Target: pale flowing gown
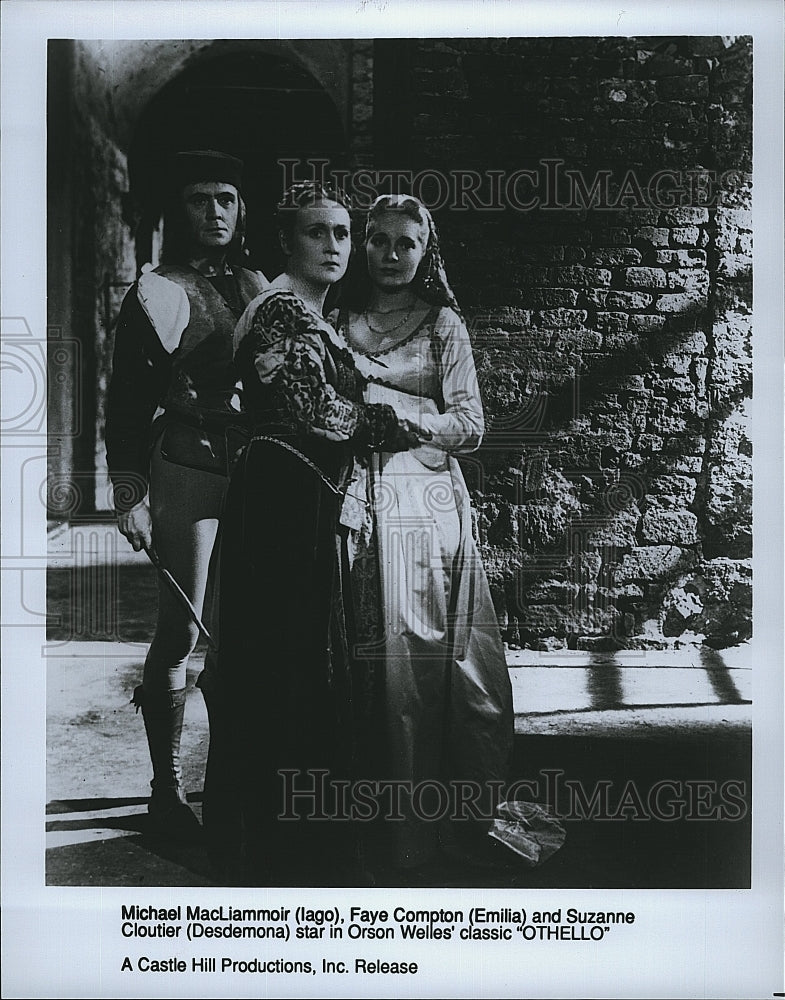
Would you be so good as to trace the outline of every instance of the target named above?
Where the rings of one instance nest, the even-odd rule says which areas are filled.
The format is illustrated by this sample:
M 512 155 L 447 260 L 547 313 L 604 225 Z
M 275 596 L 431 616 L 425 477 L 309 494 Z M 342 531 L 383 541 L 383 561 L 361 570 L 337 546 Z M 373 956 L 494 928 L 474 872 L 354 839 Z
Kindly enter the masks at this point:
M 432 435 L 428 443 L 404 452 L 373 454 L 350 488 L 350 493 L 365 489 L 373 517 L 351 531 L 350 546 L 361 561 L 364 547 L 372 547 L 380 594 L 376 645 L 371 642 L 360 654 L 384 663 L 385 778 L 406 783 L 416 794 L 402 806 L 405 818 L 392 824 L 395 859 L 400 866 L 414 866 L 430 859 L 441 839 L 466 830 L 473 813 L 485 830 L 507 774 L 513 735 L 512 693 L 504 650 L 486 576 L 473 535 L 470 499 L 456 454 L 472 452 L 482 441 L 484 419 L 471 346 L 464 323 L 452 309 L 434 307 L 408 336 L 381 353 L 357 357 L 357 364 L 367 378 L 366 401 L 391 403 L 399 416 L 409 417 Z M 340 319 L 338 327 L 350 344 L 358 342 L 356 324 L 366 323 L 361 315 L 349 314 Z M 475 812 L 465 806 L 474 793 Z

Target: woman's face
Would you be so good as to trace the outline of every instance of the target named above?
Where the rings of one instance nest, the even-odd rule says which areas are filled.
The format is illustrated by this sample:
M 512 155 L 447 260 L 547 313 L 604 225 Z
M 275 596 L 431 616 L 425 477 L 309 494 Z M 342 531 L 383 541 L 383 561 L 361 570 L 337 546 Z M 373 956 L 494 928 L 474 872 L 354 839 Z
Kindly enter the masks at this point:
M 374 222 L 373 229 L 366 241 L 366 249 L 369 273 L 372 283 L 382 290 L 393 292 L 404 288 L 412 282 L 425 252 L 423 237 L 423 226 L 401 212 L 387 212 L 379 216 Z
M 289 256 L 287 271 L 310 283 L 320 286 L 327 286 L 335 283 L 345 274 L 351 251 L 350 217 L 346 209 L 334 202 L 324 201 L 297 210 L 292 231 L 289 236 L 282 236 L 283 251 Z

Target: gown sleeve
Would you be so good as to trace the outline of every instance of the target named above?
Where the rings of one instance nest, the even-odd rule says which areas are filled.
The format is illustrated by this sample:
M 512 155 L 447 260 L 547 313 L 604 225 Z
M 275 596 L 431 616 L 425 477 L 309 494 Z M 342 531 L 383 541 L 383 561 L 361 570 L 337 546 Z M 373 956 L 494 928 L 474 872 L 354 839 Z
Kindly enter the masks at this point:
M 410 445 L 392 407 L 387 405 L 355 402 L 339 394 L 328 380 L 326 372 L 327 353 L 318 321 L 293 292 L 282 291 L 264 299 L 256 308 L 252 317 L 243 317 L 241 324 L 246 331 L 237 349 L 249 351 L 257 376 L 263 384 L 274 385 L 281 393 L 293 422 L 304 431 L 335 441 L 351 441 L 360 448 L 391 450 L 406 450 Z
M 452 309 L 442 308 L 437 316 L 434 333 L 441 356 L 442 392 L 444 403 L 444 412 L 439 414 L 424 414 L 419 420 L 421 427 L 432 435 L 430 443 L 451 452 L 471 452 L 480 446 L 485 429 L 484 415 L 470 339 L 464 323 Z
M 136 286 L 132 286 L 122 304 L 115 333 L 112 373 L 108 391 L 105 436 L 108 469 L 113 488 L 115 509 L 119 512 L 128 511 L 146 496 L 149 477 L 150 432 L 154 414 L 171 378 L 171 358 L 162 344 L 140 302 Z

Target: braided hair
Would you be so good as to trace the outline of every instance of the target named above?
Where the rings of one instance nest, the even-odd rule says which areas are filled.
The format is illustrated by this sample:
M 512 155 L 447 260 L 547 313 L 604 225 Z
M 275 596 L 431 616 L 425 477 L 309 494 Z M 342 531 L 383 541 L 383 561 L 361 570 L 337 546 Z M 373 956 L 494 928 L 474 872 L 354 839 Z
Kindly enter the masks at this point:
M 297 211 L 303 208 L 311 207 L 323 201 L 333 202 L 346 209 L 351 217 L 352 209 L 351 199 L 341 188 L 331 183 L 325 183 L 315 180 L 294 182 L 286 191 L 276 207 L 274 218 L 274 224 L 277 230 L 286 239 L 290 238 L 294 229 Z

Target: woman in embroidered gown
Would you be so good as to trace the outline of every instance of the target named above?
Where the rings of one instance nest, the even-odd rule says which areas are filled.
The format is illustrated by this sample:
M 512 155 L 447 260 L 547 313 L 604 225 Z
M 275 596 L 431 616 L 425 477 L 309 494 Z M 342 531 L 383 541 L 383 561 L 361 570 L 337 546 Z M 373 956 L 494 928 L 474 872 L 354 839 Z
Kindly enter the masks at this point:
M 211 743 L 205 785 L 203 820 L 212 858 L 229 878 L 264 882 L 284 871 L 287 854 L 302 875 L 313 856 L 327 852 L 332 860 L 351 851 L 346 824 L 318 822 L 335 811 L 329 795 L 322 801 L 320 771 L 332 780 L 350 774 L 352 753 L 351 674 L 346 646 L 337 531 L 343 477 L 351 455 L 380 447 L 394 451 L 417 442 L 412 426 L 398 420 L 390 405 L 361 402 L 361 382 L 349 351 L 339 345 L 334 330 L 321 316 L 326 293 L 345 273 L 351 249 L 349 205 L 341 191 L 306 182 L 290 188 L 278 208 L 278 227 L 287 269 L 249 304 L 235 331 L 235 362 L 242 381 L 245 408 L 254 432 L 232 475 L 221 530 L 220 649 L 216 674 L 201 683 L 208 709 Z M 313 822 L 296 821 L 311 814 Z
M 382 704 L 387 734 L 383 776 L 421 789 L 404 807 L 405 821 L 388 824 L 394 843 L 394 858 L 399 867 L 413 867 L 431 861 L 440 842 L 482 853 L 495 800 L 506 778 L 513 733 L 511 687 L 499 630 L 484 570 L 472 536 L 469 496 L 455 455 L 477 449 L 485 428 L 470 341 L 444 273 L 433 220 L 425 206 L 412 197 L 382 196 L 370 208 L 365 239 L 369 284 L 355 291 L 350 307 L 339 314 L 338 330 L 356 353 L 356 365 L 368 381 L 364 399 L 370 403 L 388 404 L 431 436 L 429 441 L 407 451 L 373 453 L 365 468 L 356 463 L 351 493 L 367 490 L 373 517 L 351 534 L 352 574 L 357 599 L 360 654 L 370 664 L 383 664 Z M 448 811 L 437 781 L 448 788 L 450 814 L 469 819 L 472 811 L 455 800 L 459 782 L 468 797 L 475 786 L 475 805 L 483 823 L 426 821 Z M 372 594 L 379 593 L 380 606 L 373 608 Z

